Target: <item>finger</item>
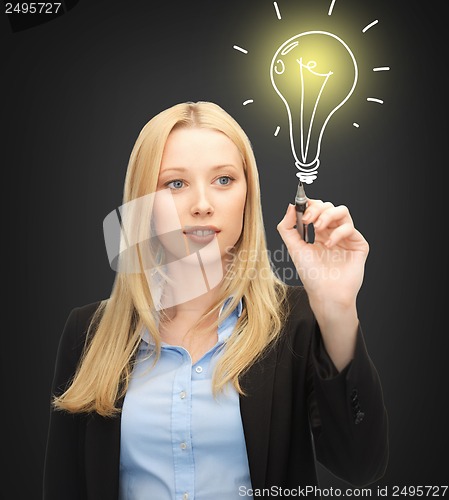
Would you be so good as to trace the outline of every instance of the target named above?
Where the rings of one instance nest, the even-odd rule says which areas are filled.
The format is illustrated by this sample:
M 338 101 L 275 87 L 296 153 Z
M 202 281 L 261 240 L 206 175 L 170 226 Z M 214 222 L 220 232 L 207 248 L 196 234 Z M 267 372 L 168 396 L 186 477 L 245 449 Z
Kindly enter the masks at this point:
M 348 239 L 352 243 L 364 243 L 365 241 L 362 235 L 355 228 L 352 222 L 348 222 L 340 225 L 331 232 L 326 242 L 325 243 L 326 247 L 330 248 L 342 242 L 343 240 Z
M 305 244 L 300 235 L 296 227 L 296 212 L 295 205 L 289 204 L 286 212 L 283 218 L 276 227 L 288 248 L 290 248 L 294 245 L 302 242 Z
M 324 210 L 334 207 L 333 203 L 327 202 L 323 202 L 320 200 L 308 200 L 308 204 L 307 208 L 304 213 L 303 217 L 303 221 L 307 223 L 307 224 L 314 223 Z
M 351 216 L 347 207 L 342 205 L 335 207 L 330 207 L 322 211 L 318 217 L 315 221 L 314 225 L 315 229 L 324 230 L 325 228 L 346 223 L 353 223 Z

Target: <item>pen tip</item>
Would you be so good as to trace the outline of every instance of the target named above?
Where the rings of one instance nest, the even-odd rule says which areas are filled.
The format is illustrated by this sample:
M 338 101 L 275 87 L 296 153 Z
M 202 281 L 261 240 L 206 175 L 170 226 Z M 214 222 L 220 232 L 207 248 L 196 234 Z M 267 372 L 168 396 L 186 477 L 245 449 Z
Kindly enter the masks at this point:
M 304 187 L 301 181 L 299 181 L 296 194 L 295 201 L 297 203 L 304 203 L 307 199 L 305 192 Z

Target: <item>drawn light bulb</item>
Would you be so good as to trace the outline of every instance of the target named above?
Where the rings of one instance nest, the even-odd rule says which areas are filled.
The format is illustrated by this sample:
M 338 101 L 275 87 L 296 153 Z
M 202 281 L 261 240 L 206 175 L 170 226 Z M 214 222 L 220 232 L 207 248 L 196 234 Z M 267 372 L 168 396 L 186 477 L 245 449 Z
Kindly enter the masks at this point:
M 355 57 L 345 42 L 335 35 L 324 31 L 309 31 L 294 36 L 286 41 L 277 49 L 271 62 L 270 73 L 272 85 L 287 107 L 290 143 L 296 166 L 299 170 L 297 177 L 306 184 L 310 184 L 317 178 L 320 159 L 321 143 L 325 129 L 331 117 L 349 98 L 353 92 L 358 78 L 358 70 Z

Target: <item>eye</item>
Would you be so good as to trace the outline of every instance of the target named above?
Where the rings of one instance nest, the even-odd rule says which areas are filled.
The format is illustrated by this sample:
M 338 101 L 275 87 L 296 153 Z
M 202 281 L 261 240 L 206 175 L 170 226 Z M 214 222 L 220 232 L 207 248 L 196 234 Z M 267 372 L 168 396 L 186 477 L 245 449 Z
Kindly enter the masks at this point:
M 183 181 L 179 179 L 175 179 L 175 180 L 165 183 L 164 186 L 168 187 L 171 189 L 177 190 L 183 187 L 184 181 Z
M 218 180 L 220 185 L 228 185 L 234 180 L 232 177 L 228 176 L 221 176 L 216 180 Z

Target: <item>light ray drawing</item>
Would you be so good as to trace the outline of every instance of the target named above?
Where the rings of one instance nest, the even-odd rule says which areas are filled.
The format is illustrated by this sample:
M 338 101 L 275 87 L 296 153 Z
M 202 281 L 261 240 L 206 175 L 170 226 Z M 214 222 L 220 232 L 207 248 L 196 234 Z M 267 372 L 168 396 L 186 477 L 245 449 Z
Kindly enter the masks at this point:
M 346 43 L 334 34 L 323 31 L 308 31 L 296 35 L 284 42 L 275 52 L 270 67 L 270 79 L 273 87 L 284 103 L 287 111 L 291 150 L 298 170 L 297 177 L 306 184 L 310 184 L 317 178 L 320 161 L 321 142 L 327 125 L 334 113 L 344 105 L 352 94 L 356 86 L 358 77 L 358 69 L 355 57 Z

